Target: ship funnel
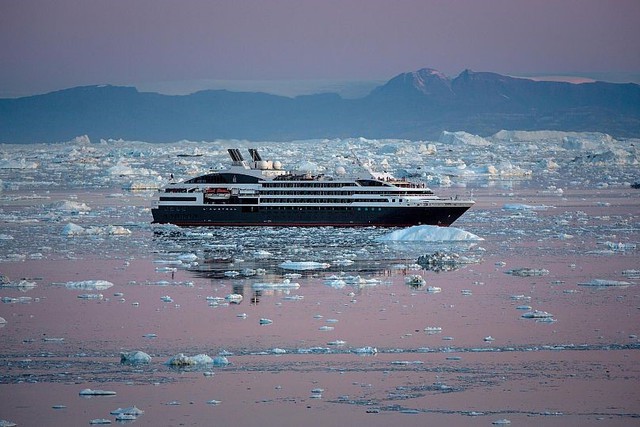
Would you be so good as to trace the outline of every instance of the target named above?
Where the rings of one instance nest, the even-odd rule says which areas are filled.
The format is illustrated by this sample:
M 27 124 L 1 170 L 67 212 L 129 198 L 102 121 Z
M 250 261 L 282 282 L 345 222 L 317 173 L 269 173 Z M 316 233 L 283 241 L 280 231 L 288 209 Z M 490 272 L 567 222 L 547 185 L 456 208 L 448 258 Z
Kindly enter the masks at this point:
M 248 150 L 251 156 L 252 160 L 252 161 L 257 162 L 261 161 L 262 159 L 257 149 L 250 149 Z
M 244 159 L 243 158 L 239 150 L 237 149 L 228 149 L 228 152 L 234 163 L 242 163 Z

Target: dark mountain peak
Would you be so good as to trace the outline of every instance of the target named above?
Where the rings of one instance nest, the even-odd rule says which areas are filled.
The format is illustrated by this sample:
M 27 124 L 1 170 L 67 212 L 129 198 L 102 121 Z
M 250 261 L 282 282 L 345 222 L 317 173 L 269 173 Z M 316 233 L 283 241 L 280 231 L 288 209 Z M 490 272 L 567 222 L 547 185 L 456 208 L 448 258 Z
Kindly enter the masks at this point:
M 372 93 L 377 95 L 386 94 L 401 94 L 402 96 L 413 95 L 423 95 L 441 97 L 448 97 L 452 95 L 451 86 L 451 80 L 442 73 L 434 69 L 428 68 L 424 68 L 417 71 L 399 74 L 384 85 L 374 90 Z

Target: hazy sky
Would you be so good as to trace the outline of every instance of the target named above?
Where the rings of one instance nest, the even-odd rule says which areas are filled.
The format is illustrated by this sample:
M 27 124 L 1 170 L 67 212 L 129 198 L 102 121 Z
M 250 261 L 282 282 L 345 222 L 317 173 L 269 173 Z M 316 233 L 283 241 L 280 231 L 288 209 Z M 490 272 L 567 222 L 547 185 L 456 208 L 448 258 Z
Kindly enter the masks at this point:
M 120 85 L 153 84 L 170 81 L 225 80 L 386 80 L 400 73 L 430 66 L 454 77 L 465 68 L 507 74 L 640 73 L 640 0 L 225 0 L 0 0 L 0 97 L 13 96 L 50 91 L 80 85 L 109 83 Z

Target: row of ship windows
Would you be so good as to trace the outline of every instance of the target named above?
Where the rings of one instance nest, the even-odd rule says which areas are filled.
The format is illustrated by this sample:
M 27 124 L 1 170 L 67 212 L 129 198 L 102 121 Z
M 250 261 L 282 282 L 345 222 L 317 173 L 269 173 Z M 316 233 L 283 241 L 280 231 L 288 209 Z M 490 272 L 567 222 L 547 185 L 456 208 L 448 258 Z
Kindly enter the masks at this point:
M 313 206 L 309 207 L 277 206 L 270 207 L 260 207 L 260 211 L 290 211 L 294 210 L 299 211 L 303 210 L 326 211 L 354 211 L 352 210 L 361 211 L 382 211 L 383 208 L 379 207 L 325 207 Z M 223 207 L 205 207 L 202 211 L 230 211 L 237 210 L 237 208 Z M 186 212 L 188 209 L 181 207 L 167 207 L 166 209 L 171 212 Z
M 263 188 L 291 188 L 293 187 L 324 188 L 352 187 L 357 185 L 354 183 L 347 183 L 313 182 L 307 183 L 295 182 L 280 182 L 274 183 L 268 182 L 262 184 Z
M 261 198 L 261 203 L 285 203 L 289 204 L 308 203 L 339 203 L 350 204 L 354 202 L 382 203 L 386 203 L 391 200 L 384 198 L 372 199 L 356 199 L 358 200 L 350 199 L 301 199 Z M 395 202 L 395 198 L 391 201 Z

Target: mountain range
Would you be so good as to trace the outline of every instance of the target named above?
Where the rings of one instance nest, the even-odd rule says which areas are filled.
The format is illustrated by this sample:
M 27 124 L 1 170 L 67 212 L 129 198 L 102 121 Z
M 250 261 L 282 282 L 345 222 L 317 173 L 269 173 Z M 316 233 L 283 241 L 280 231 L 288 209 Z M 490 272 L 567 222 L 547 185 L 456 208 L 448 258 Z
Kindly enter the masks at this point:
M 454 78 L 450 78 L 432 68 L 398 75 L 360 99 L 345 99 L 333 93 L 288 97 L 256 92 L 234 92 L 223 90 L 200 91 L 187 95 L 167 95 L 139 91 L 135 88 L 104 85 L 79 87 L 33 96 L 0 100 L 0 143 L 60 142 L 85 134 L 92 139 L 108 138 L 157 142 L 227 139 L 276 140 L 347 137 L 426 139 L 436 138 L 443 130 L 456 131 L 461 130 L 484 136 L 503 130 L 541 130 L 596 131 L 608 133 L 615 137 L 640 137 L 640 85 L 597 82 L 575 84 L 524 79 L 487 72 L 464 71 Z

